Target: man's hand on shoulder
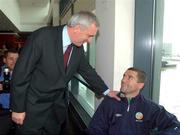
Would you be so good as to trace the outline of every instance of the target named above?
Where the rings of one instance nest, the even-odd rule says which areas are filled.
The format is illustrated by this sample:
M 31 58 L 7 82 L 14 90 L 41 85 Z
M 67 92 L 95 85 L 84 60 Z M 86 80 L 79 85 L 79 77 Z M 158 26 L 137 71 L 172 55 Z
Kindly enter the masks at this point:
M 112 98 L 114 98 L 119 101 L 121 100 L 120 97 L 117 96 L 117 93 L 119 93 L 119 91 L 116 91 L 110 90 L 108 94 L 107 95 Z

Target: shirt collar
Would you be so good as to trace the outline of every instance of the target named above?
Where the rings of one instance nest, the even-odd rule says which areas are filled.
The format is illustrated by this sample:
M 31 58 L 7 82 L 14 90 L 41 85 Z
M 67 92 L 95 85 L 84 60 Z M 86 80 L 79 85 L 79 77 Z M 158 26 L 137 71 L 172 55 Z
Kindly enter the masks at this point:
M 63 47 L 66 47 L 71 44 L 71 41 L 67 30 L 67 26 L 68 25 L 64 26 L 63 31 Z

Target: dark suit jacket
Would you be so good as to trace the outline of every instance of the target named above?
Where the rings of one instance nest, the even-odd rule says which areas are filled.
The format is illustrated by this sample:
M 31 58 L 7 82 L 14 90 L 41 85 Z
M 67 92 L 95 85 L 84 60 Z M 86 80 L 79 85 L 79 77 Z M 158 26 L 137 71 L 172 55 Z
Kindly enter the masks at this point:
M 67 92 L 66 88 L 68 83 L 74 74 L 78 72 L 95 90 L 94 92 L 98 94 L 102 94 L 108 88 L 103 81 L 97 74 L 94 69 L 90 66 L 88 62 L 85 58 L 83 47 L 79 47 L 73 46 L 73 50 L 67 71 L 65 73 L 63 58 L 62 33 L 63 25 L 58 27 L 48 27 L 42 28 L 32 33 L 28 40 L 19 57 L 14 70 L 12 78 L 12 93 L 11 105 L 12 111 L 17 112 L 26 112 L 26 118 L 25 122 L 30 123 L 42 125 L 48 116 L 55 103 L 57 108 L 59 108 L 59 115 L 64 118 L 63 112 L 67 107 Z M 34 122 L 35 119 L 38 122 Z

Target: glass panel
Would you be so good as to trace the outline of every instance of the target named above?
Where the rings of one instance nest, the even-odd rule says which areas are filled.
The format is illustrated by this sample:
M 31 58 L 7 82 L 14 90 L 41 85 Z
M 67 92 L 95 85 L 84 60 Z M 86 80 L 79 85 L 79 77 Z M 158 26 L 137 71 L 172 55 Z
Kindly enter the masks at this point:
M 92 118 L 93 113 L 94 115 L 95 105 L 95 94 L 82 83 L 75 79 L 72 79 L 74 80 L 70 82 L 69 85 L 71 87 L 71 91 L 73 95 L 85 110 Z M 89 58 L 89 46 L 86 42 L 83 46 L 84 46 L 85 56 L 86 56 L 88 60 Z M 87 84 L 85 80 L 78 74 L 77 73 L 76 77 Z M 73 81 L 73 85 L 72 83 Z
M 79 94 L 77 100 L 80 102 L 82 106 L 91 117 L 94 113 L 94 93 L 86 87 L 86 86 L 79 82 Z
M 164 14 L 162 14 L 163 18 L 163 32 L 161 33 L 163 38 L 162 41 L 161 52 L 158 52 L 162 54 L 161 62 L 161 66 L 160 85 L 160 89 L 159 104 L 163 105 L 168 111 L 176 115 L 180 121 L 180 100 L 179 96 L 180 96 L 179 84 L 180 66 L 180 42 L 179 38 L 180 26 L 180 19 L 177 15 L 180 11 L 179 4 L 180 6 L 180 1 L 178 0 L 164 0 Z
M 93 113 L 94 115 L 95 105 L 95 94 L 82 83 L 74 78 L 69 84 L 70 89 L 73 95 L 85 110 L 92 118 Z M 80 75 L 75 75 L 77 76 L 75 77 L 79 76 L 77 77 L 81 80 L 83 80 L 84 83 L 86 81 L 84 80 L 83 79 Z M 72 83 L 73 81 L 73 85 Z

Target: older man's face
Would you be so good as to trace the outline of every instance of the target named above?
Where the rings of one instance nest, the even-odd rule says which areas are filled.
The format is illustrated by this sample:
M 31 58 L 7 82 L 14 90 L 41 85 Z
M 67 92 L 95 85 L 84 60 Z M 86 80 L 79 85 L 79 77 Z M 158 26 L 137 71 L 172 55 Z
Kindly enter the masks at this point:
M 73 42 L 76 46 L 80 46 L 84 44 L 85 43 L 90 43 L 92 39 L 96 34 L 98 30 L 98 29 L 94 23 L 92 23 L 89 27 L 85 28 L 81 28 L 80 26 L 76 26 L 76 33 L 74 37 L 73 38 Z

